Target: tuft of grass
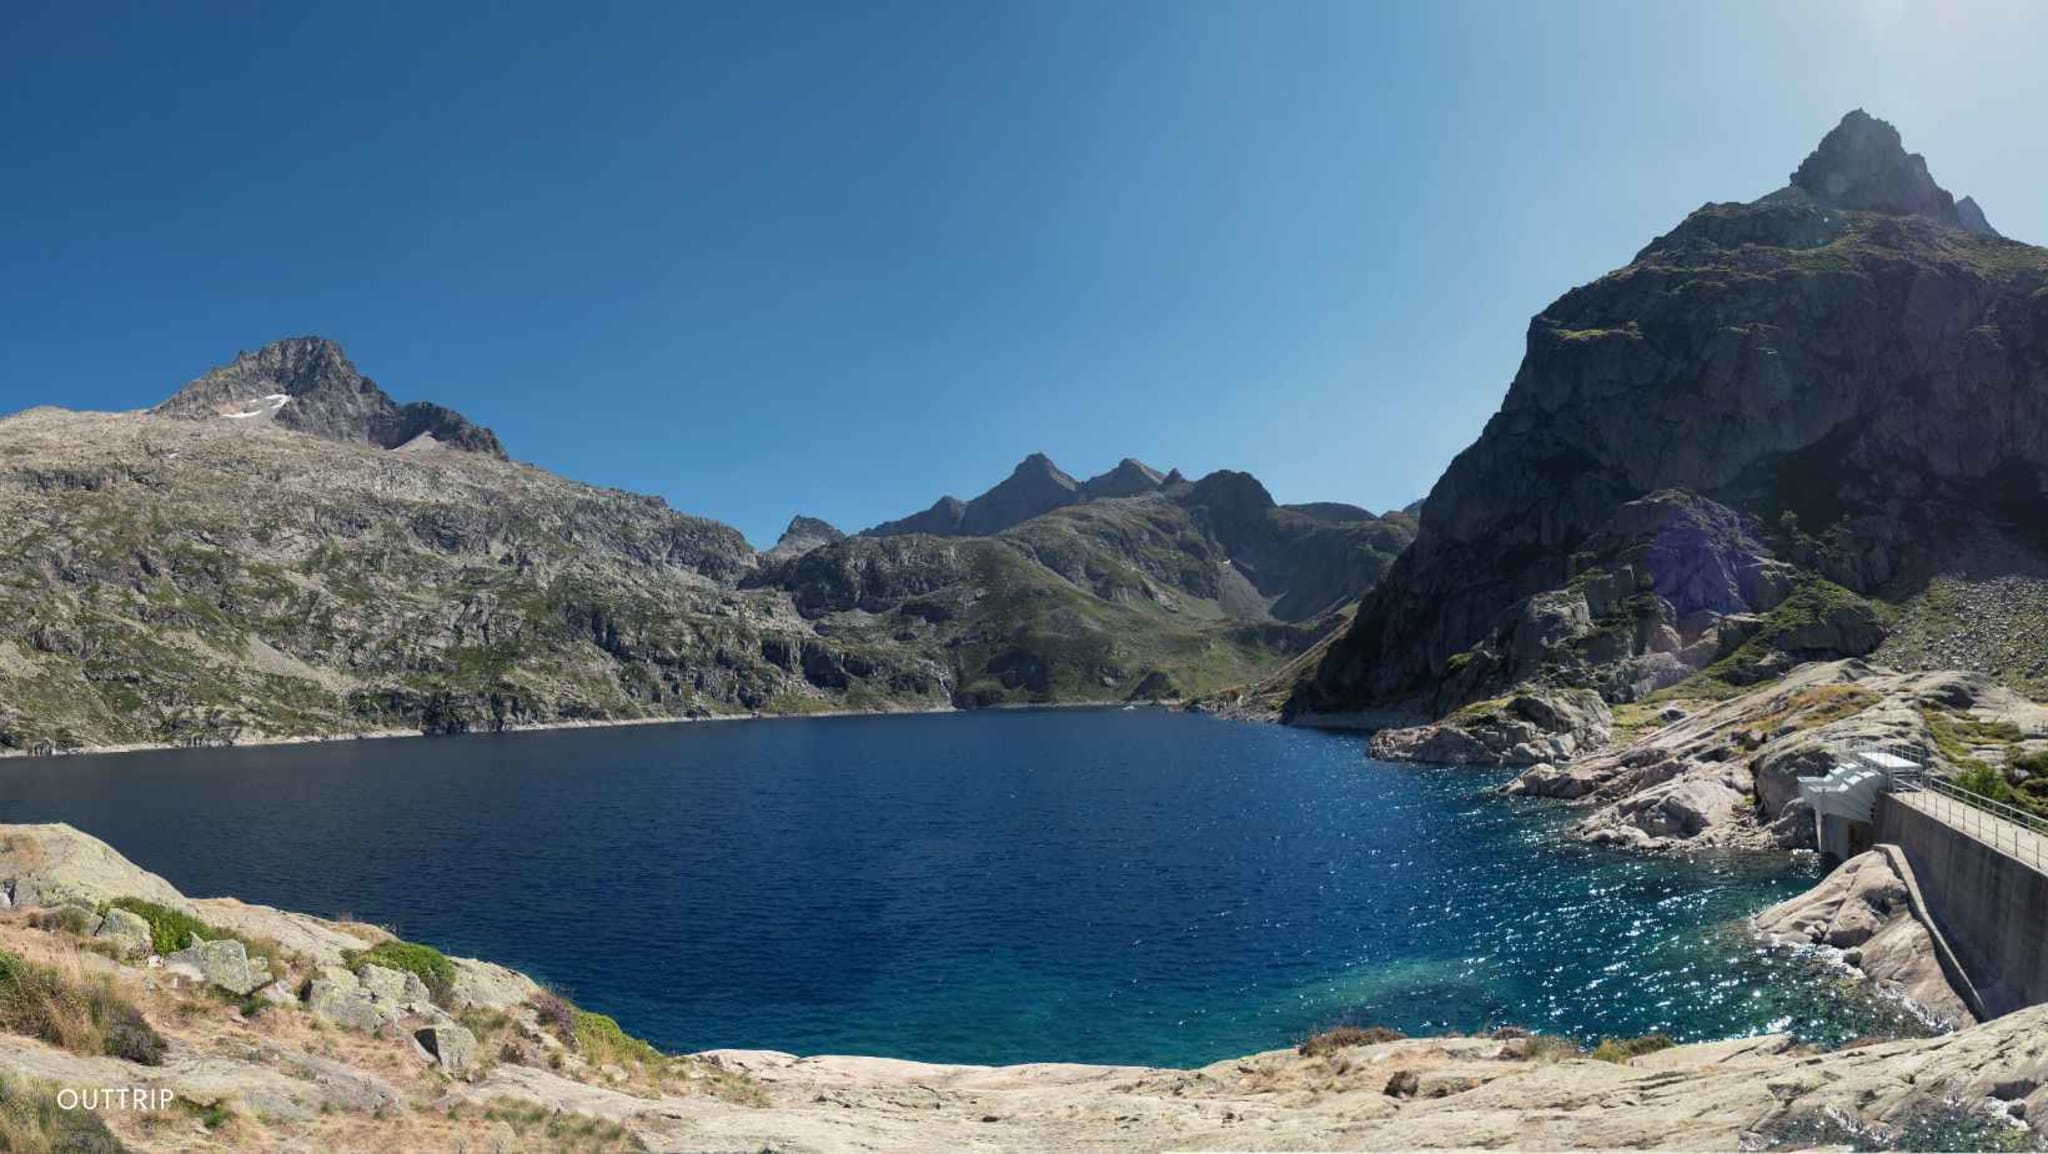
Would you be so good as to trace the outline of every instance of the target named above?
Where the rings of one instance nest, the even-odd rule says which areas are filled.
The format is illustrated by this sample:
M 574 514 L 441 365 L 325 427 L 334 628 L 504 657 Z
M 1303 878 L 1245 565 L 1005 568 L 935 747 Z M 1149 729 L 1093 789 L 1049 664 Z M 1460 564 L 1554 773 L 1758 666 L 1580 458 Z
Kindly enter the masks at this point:
M 594 1154 L 614 1151 L 625 1152 L 645 1150 L 644 1145 L 639 1138 L 615 1123 L 584 1115 L 560 1112 L 537 1103 L 501 1097 L 485 1109 L 483 1116 L 487 1121 L 504 1122 L 521 1139 L 541 1139 L 562 1150 L 590 1151 Z
M 436 948 L 423 944 L 393 939 L 382 942 L 366 951 L 352 951 L 344 956 L 351 969 L 367 963 L 414 974 L 422 980 L 435 1003 L 445 1005 L 450 1001 L 455 973 L 453 963 Z
M 125 1154 L 127 1148 L 110 1132 L 101 1118 L 92 1111 L 60 1108 L 57 1103 L 57 1085 L 0 1073 L 0 1151 L 18 1154 Z
M 39 1039 L 75 1053 L 90 1056 L 111 1056 L 146 1065 L 161 1065 L 167 1046 L 166 1040 L 149 1025 L 135 1005 L 115 989 L 109 978 L 90 979 L 28 962 L 14 954 L 0 950 L 0 1030 Z
M 1351 1047 L 1380 1044 L 1406 1039 L 1406 1035 L 1396 1030 L 1381 1026 L 1362 1027 L 1346 1025 L 1337 1027 L 1311 1035 L 1296 1046 L 1297 1054 L 1308 1057 L 1326 1056 Z
M 1674 1047 L 1676 1043 L 1669 1036 L 1659 1033 L 1632 1038 L 1620 1039 L 1611 1038 L 1603 1039 L 1589 1054 L 1593 1059 L 1620 1064 L 1632 1058 Z

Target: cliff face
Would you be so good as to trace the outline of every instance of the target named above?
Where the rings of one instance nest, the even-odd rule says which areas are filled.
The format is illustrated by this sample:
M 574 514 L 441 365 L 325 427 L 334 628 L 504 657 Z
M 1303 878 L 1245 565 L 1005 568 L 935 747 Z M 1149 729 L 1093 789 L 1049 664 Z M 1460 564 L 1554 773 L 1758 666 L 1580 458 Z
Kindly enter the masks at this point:
M 1728 615 L 1770 616 L 1793 590 L 1810 587 L 1824 604 L 1803 656 L 1862 653 L 1883 637 L 1872 612 L 1859 621 L 1831 620 L 1852 595 L 1907 597 L 1955 550 L 1991 539 L 2038 556 L 2048 521 L 2048 251 L 1996 237 L 1973 204 L 1961 209 L 1885 124 L 1857 112 L 1832 131 L 1784 189 L 1749 204 L 1708 204 L 1644 249 L 1629 266 L 1566 294 L 1531 322 L 1525 358 L 1500 409 L 1424 502 L 1417 540 L 1361 608 L 1355 626 L 1293 698 L 1294 714 L 1395 706 L 1436 713 L 1530 674 L 1600 684 L 1599 675 L 1570 668 L 1593 633 L 1629 632 L 1590 665 L 1607 667 L 1711 639 L 1687 667 L 1724 659 L 1754 635 L 1747 622 L 1719 640 L 1708 636 Z M 1670 557 L 1623 556 L 1666 530 L 1623 511 L 1660 492 L 1669 517 L 1682 504 L 1740 524 L 1737 567 L 1769 578 L 1741 589 L 1740 605 L 1690 606 L 1670 588 Z M 1665 679 L 1628 674 L 1600 687 L 1618 701 Z M 1614 610 L 1574 598 L 1573 582 L 1591 575 Z M 1699 550 L 1680 550 L 1677 562 L 1696 566 Z

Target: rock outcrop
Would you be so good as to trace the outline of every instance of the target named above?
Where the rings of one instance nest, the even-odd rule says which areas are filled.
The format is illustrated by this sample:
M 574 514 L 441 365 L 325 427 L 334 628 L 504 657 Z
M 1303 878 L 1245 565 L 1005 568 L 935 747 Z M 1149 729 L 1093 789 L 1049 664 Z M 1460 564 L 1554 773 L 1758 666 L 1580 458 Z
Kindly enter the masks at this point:
M 250 994 L 274 980 L 265 958 L 248 956 L 244 942 L 232 939 L 196 941 L 186 948 L 165 956 L 163 960 L 166 968 L 238 996 Z
M 1782 940 L 1837 950 L 1841 961 L 1884 990 L 1902 998 L 1928 1018 L 1950 1028 L 1971 1024 L 1976 1020 L 1944 974 L 1932 936 L 1912 911 L 1907 886 L 1887 849 L 1873 849 L 1842 863 L 1811 891 L 1759 913 L 1754 920 L 1758 931 Z
M 1565 760 L 1599 749 L 1609 742 L 1612 715 L 1600 695 L 1584 689 L 1532 688 L 1505 698 L 1466 706 L 1440 722 L 1418 727 L 1378 730 L 1369 741 L 1369 753 L 1377 759 L 1455 765 L 1531 766 Z
M 1648 246 L 1626 267 L 1565 294 L 1530 323 L 1526 355 L 1500 409 L 1425 500 L 1416 541 L 1366 599 L 1348 633 L 1293 696 L 1291 717 L 1405 706 L 1436 716 L 1546 670 L 1624 702 L 1724 660 L 1765 677 L 1801 660 L 1867 654 L 1888 628 L 1882 602 L 1902 601 L 1951 563 L 1961 542 L 1995 541 L 2026 557 L 2044 552 L 2031 527 L 2048 517 L 2048 251 L 1996 237 L 1940 189 L 1883 123 L 1856 112 L 1830 133 L 1785 189 L 1748 204 L 1709 204 Z M 1805 589 L 1793 610 L 1816 617 L 1784 620 L 1783 602 Z

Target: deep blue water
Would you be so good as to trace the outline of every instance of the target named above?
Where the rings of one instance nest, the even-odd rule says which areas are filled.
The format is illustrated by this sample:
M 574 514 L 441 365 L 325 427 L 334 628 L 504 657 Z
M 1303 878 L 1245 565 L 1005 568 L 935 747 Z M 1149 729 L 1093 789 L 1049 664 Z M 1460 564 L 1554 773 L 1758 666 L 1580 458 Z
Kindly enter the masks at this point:
M 1759 950 L 1739 929 L 1743 917 L 1812 883 L 1817 869 L 1779 856 L 1660 860 L 1567 844 L 1553 836 L 1563 808 L 1491 796 L 1502 773 L 1372 763 L 1357 738 L 1146 710 L 1015 712 L 662 726 L 16 761 L 0 764 L 0 819 L 72 821 L 184 889 L 391 924 L 407 936 L 528 970 L 672 1050 L 735 1046 L 986 1062 L 1042 1060 L 1194 1064 L 1284 1044 L 1337 1021 L 1387 1024 L 1413 1032 L 1515 1023 L 1592 1037 L 1663 1031 L 1694 1040 L 1786 1027 L 1835 1040 L 1869 1029 L 1880 1010 L 1813 963 Z

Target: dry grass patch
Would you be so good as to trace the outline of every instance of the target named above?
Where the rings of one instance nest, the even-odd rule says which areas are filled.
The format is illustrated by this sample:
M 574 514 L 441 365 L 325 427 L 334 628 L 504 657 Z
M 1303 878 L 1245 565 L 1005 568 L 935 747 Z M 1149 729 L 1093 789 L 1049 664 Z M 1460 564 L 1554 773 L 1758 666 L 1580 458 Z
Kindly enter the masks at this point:
M 0 1029 L 40 1040 L 81 1055 L 114 1057 L 147 1065 L 160 1065 L 167 1046 L 166 1040 L 151 1027 L 134 1004 L 105 975 L 87 976 L 74 960 L 70 965 L 49 966 L 32 963 L 13 953 L 0 951 Z
M 1800 690 L 1790 695 L 1768 712 L 1752 721 L 1749 727 L 1769 737 L 1785 732 L 1802 732 L 1854 716 L 1877 704 L 1880 699 L 1876 693 L 1855 685 L 1823 685 Z
M 1406 1035 L 1396 1030 L 1381 1026 L 1360 1027 L 1347 1025 L 1320 1032 L 1300 1041 L 1295 1050 L 1303 1057 L 1318 1057 L 1327 1056 L 1349 1048 L 1404 1040 Z
M 52 1084 L 0 1074 L 0 1150 L 12 1154 L 118 1154 L 126 1149 L 96 1113 L 90 1111 L 59 1108 L 56 1097 L 58 1087 Z
M 1522 1040 L 1517 1052 L 1520 1059 L 1542 1063 L 1549 1063 L 1581 1057 L 1586 1053 L 1577 1042 L 1566 1036 L 1550 1034 L 1534 1034 Z
M 583 1115 L 562 1113 L 536 1103 L 503 1097 L 487 1107 L 482 1116 L 486 1121 L 506 1123 L 521 1140 L 546 1143 L 548 1149 L 599 1154 L 642 1151 L 645 1147 L 638 1137 L 615 1123 Z
M 1674 1047 L 1676 1041 L 1659 1032 L 1638 1037 L 1621 1039 L 1610 1038 L 1604 1039 L 1587 1055 L 1594 1059 L 1623 1065 L 1632 1058 Z

